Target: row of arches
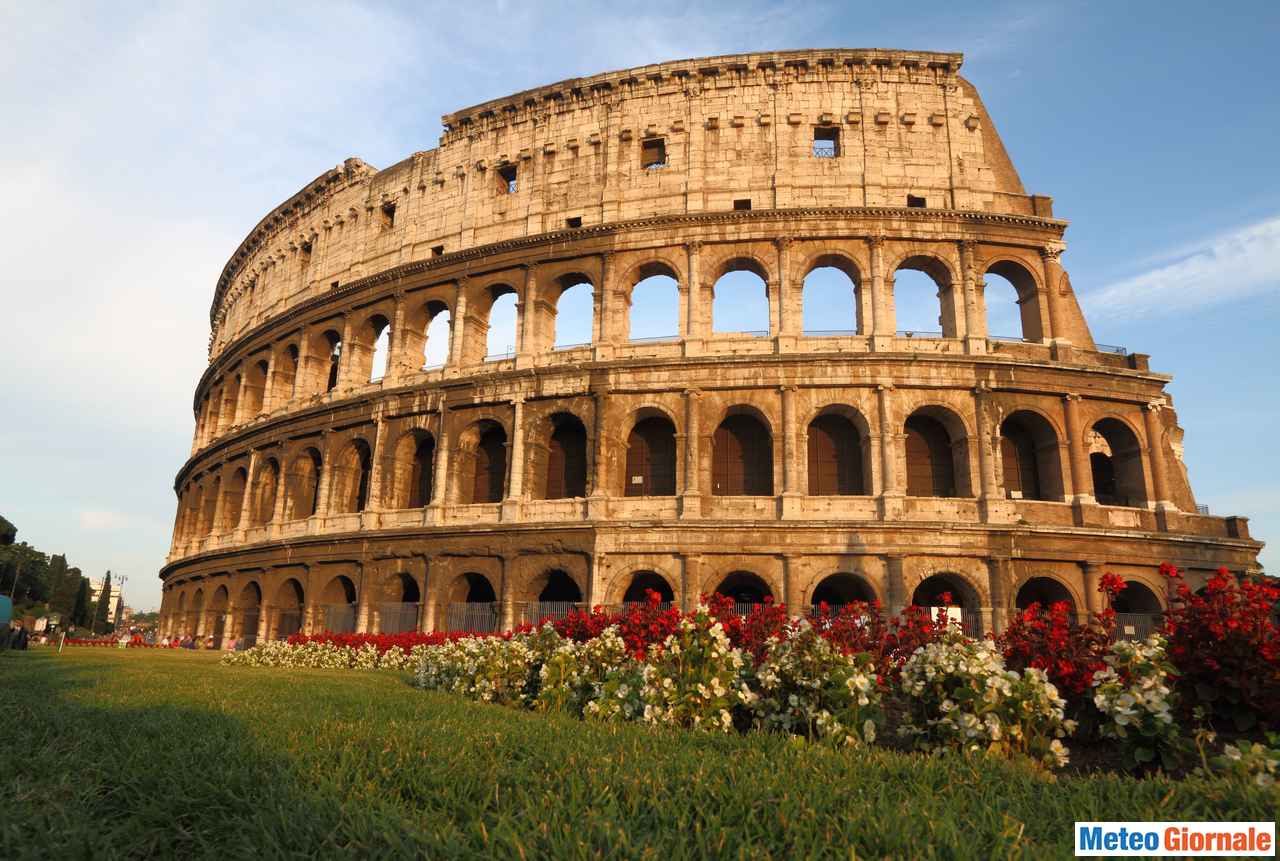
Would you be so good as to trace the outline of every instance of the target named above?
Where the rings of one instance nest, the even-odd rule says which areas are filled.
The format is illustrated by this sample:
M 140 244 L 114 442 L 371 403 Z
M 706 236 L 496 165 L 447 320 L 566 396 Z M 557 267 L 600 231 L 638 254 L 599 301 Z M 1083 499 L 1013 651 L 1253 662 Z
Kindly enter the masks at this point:
M 374 501 L 374 452 L 368 441 L 358 437 L 346 443 L 332 460 L 325 514 L 357 513 L 374 506 L 388 510 L 415 509 L 434 503 L 464 505 L 502 502 L 511 491 L 510 441 L 505 426 L 495 419 L 481 419 L 461 432 L 451 459 L 452 489 L 447 496 L 437 484 L 437 437 L 425 430 L 408 431 L 394 445 L 382 498 Z M 301 520 L 320 513 L 325 460 L 318 446 L 306 446 L 284 464 L 274 456 L 263 457 L 251 482 L 246 466 L 195 483 L 183 491 L 176 534 L 183 540 L 281 521 Z M 976 495 L 971 476 L 971 437 L 959 415 L 941 406 L 925 406 L 911 413 L 901 427 L 905 468 L 903 491 L 910 497 L 970 498 Z M 873 494 L 872 427 L 856 409 L 835 404 L 820 411 L 805 428 L 805 492 L 811 496 L 864 496 Z M 1037 411 L 1015 410 L 998 427 L 999 484 L 1007 498 L 1058 501 L 1066 499 L 1062 443 L 1053 426 Z M 755 408 L 733 406 L 711 435 L 709 489 L 712 496 L 771 496 L 775 494 L 775 439 L 768 419 Z M 538 500 L 587 497 L 591 487 L 592 443 L 583 421 L 570 412 L 552 413 L 544 436 L 528 441 L 529 496 Z M 603 494 L 626 497 L 675 496 L 680 462 L 676 425 L 665 413 L 642 410 L 627 435 L 620 486 L 612 479 Z M 1142 448 L 1134 430 L 1115 418 L 1103 418 L 1092 427 L 1089 462 L 1095 495 L 1102 504 L 1144 506 L 1146 501 Z
M 227 585 L 218 586 L 207 599 L 203 588 L 180 592 L 167 617 L 167 633 L 210 636 L 220 644 L 227 631 L 228 616 L 239 639 L 250 646 L 264 627 L 268 637 L 286 637 L 309 625 L 311 629 L 345 634 L 358 629 L 358 589 L 348 575 L 336 575 L 320 588 L 310 606 L 302 582 L 291 576 L 278 585 L 271 597 L 270 618 L 264 617 L 264 593 L 257 581 L 246 582 L 232 601 Z M 444 630 L 498 630 L 503 623 L 498 591 L 486 573 L 467 571 L 456 576 L 443 594 L 443 615 L 429 623 Z M 980 633 L 981 597 L 963 575 L 941 572 L 928 575 L 912 590 L 908 604 L 941 609 L 973 634 Z M 387 600 L 375 606 L 369 629 L 383 634 L 426 628 L 421 590 L 415 577 L 400 571 L 382 591 Z M 565 615 L 572 608 L 585 606 L 582 588 L 568 572 L 554 567 L 536 576 L 528 591 L 533 600 L 517 621 L 536 622 Z M 823 576 L 811 590 L 807 604 L 811 613 L 823 609 L 833 612 L 846 605 L 881 600 L 874 586 L 859 573 L 839 571 Z M 1162 602 L 1146 584 L 1131 579 L 1111 604 L 1119 620 L 1118 636 L 1136 636 L 1135 625 L 1148 632 L 1163 611 Z M 730 598 L 739 612 L 777 598 L 766 579 L 751 570 L 734 570 L 723 576 L 712 591 Z M 1036 575 L 1021 584 L 1012 603 L 1019 612 L 1036 603 L 1044 608 L 1063 601 L 1074 612 L 1080 611 L 1070 590 L 1056 578 Z M 644 603 L 652 591 L 666 607 L 676 603 L 676 586 L 656 570 L 639 570 L 629 574 L 621 603 Z
M 615 307 L 605 307 L 598 283 L 613 280 L 599 272 L 569 271 L 537 281 L 536 288 L 500 279 L 471 290 L 430 288 L 430 299 L 404 300 L 403 307 L 393 307 L 390 300 L 314 326 L 270 353 L 251 356 L 201 400 L 197 413 L 196 445 L 204 444 L 229 428 L 291 399 L 381 380 L 389 375 L 452 364 L 472 365 L 525 352 L 571 348 L 601 342 L 662 340 L 723 334 L 772 335 L 784 331 L 815 336 L 889 334 L 950 338 L 995 334 L 1038 343 L 1046 338 L 1047 311 L 1041 306 L 1042 278 L 1019 257 L 988 260 L 977 279 L 992 301 L 979 289 L 980 323 L 960 295 L 958 265 L 949 254 L 911 252 L 890 263 L 875 298 L 854 254 L 825 249 L 802 260 L 797 297 L 780 295 L 774 264 L 750 252 L 723 256 L 711 265 L 705 280 L 709 302 L 688 302 L 682 272 L 691 266 L 663 257 L 632 266 L 619 279 L 628 287 L 617 292 Z

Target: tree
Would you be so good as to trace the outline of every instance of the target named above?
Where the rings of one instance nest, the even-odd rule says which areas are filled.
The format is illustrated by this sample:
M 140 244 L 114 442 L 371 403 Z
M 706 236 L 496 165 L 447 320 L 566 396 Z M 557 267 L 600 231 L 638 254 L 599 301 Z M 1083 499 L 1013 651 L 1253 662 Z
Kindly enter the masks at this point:
M 87 578 L 79 576 L 79 583 L 71 613 L 71 621 L 74 625 L 82 627 L 89 625 L 90 584 Z M 80 569 L 72 569 L 78 575 Z
M 43 602 L 48 599 L 48 573 L 49 561 L 46 555 L 24 541 L 0 548 L 0 593 L 12 595 L 15 606 Z
M 95 634 L 107 633 L 109 621 L 109 613 L 111 590 L 111 573 L 108 569 L 103 580 L 93 620 L 93 630 Z
M 59 583 L 52 588 L 49 601 L 52 611 L 72 617 L 82 577 L 80 569 L 76 567 L 67 567 Z M 55 570 L 55 561 L 65 557 L 54 557 L 51 561 L 51 572 Z
M 0 516 L 0 546 L 7 546 L 13 544 L 16 537 L 17 529 L 12 523 L 2 516 Z

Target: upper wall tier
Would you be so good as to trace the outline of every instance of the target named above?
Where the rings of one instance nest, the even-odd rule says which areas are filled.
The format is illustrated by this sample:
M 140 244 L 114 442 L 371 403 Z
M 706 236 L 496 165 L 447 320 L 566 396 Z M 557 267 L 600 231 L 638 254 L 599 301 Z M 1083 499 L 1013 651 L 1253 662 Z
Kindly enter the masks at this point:
M 210 359 L 247 328 L 338 285 L 405 263 L 496 242 L 572 228 L 660 215 L 726 210 L 905 205 L 1050 217 L 1049 198 L 1027 196 L 974 87 L 958 75 L 960 54 L 865 50 L 825 50 L 748 54 L 672 62 L 566 81 L 446 115 L 440 145 L 380 171 L 354 158 L 319 177 L 260 221 L 231 258 L 219 278 L 211 313 Z

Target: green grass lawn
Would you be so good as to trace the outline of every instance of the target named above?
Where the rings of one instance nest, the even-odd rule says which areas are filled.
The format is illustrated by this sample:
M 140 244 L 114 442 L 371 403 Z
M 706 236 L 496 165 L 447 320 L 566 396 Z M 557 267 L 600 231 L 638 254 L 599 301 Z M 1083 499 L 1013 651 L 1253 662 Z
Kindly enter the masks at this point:
M 0 700 L 4 703 L 0 752 L 0 857 L 391 857 L 779 857 L 1070 857 L 1073 820 L 1275 820 L 1277 794 L 1226 782 L 1135 780 L 1113 776 L 1051 778 L 1011 764 L 957 756 L 931 758 L 885 751 L 837 751 L 762 735 L 716 737 L 632 726 L 609 727 L 484 705 L 412 689 L 403 675 L 349 671 L 222 668 L 211 653 L 69 648 L 60 657 L 49 651 L 0 654 Z

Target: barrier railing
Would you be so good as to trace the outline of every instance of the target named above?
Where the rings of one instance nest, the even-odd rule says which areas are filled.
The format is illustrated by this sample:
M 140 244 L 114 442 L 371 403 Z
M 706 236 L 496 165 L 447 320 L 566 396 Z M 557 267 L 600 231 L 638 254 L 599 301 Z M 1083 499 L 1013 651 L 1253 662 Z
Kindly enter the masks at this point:
M 419 603 L 392 602 L 380 604 L 378 608 L 379 617 L 378 622 L 379 633 L 390 634 L 417 631 L 419 612 Z
M 1142 641 L 1146 639 L 1163 625 L 1163 615 L 1150 613 L 1115 613 L 1115 639 L 1135 641 Z
M 499 603 L 495 602 L 457 602 L 448 604 L 445 621 L 445 631 L 460 631 L 492 632 L 499 629 L 500 625 Z
M 1128 355 L 1128 349 L 1122 346 L 1095 343 L 1098 352 L 1107 353 L 1123 356 Z
M 323 630 L 330 633 L 354 633 L 356 626 L 356 606 L 352 604 L 322 605 L 324 623 Z

